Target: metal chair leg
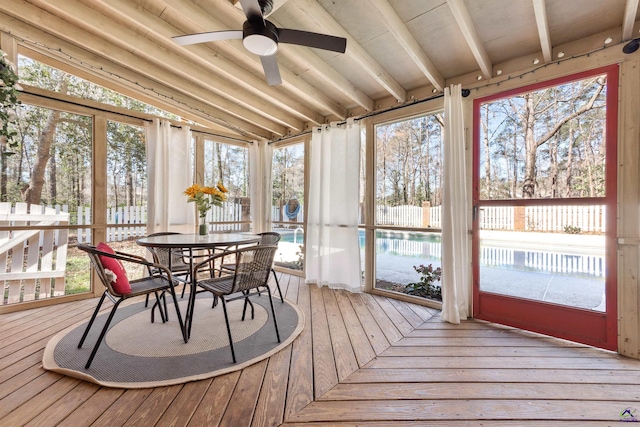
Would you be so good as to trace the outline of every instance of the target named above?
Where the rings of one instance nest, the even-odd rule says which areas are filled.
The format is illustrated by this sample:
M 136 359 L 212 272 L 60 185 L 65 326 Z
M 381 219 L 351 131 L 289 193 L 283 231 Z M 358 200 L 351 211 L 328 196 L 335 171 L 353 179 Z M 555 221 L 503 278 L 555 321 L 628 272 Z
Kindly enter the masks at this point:
M 241 320 L 244 321 L 245 319 L 246 312 L 247 306 L 251 306 L 251 320 L 255 319 L 255 309 L 253 304 L 251 300 L 247 297 L 245 297 L 244 301 L 243 312 Z M 244 291 L 243 293 L 248 295 L 248 291 Z
M 266 286 L 269 298 L 272 313 L 273 317 L 274 325 L 276 330 L 276 334 L 278 342 L 280 343 L 281 341 L 278 328 L 277 321 L 274 308 L 271 292 L 269 287 L 267 286 Z
M 85 331 L 78 345 L 78 348 L 81 348 L 88 334 L 88 333 L 94 322 L 100 309 L 103 302 L 107 294 L 106 290 L 102 295 L 96 308 L 94 311 Z
M 161 301 L 164 297 L 164 292 L 159 296 L 157 291 L 154 292 L 156 299 L 156 301 L 152 307 L 151 312 L 151 323 L 155 323 L 155 310 L 157 306 L 159 312 L 162 323 L 166 323 L 168 320 L 168 315 L 166 305 L 166 299 L 164 302 L 164 310 Z
M 272 267 L 271 271 L 273 274 L 276 284 L 277 289 L 280 296 L 281 302 L 284 303 L 284 300 L 283 295 L 280 288 L 279 283 L 275 270 Z
M 229 342 L 230 347 L 232 355 L 233 363 L 236 363 L 236 358 L 233 343 L 230 326 L 228 316 L 226 305 L 226 302 L 224 297 L 220 297 L 222 304 L 228 334 Z
M 103 328 L 95 345 L 84 369 L 89 369 L 90 366 L 97 352 L 98 348 L 103 340 L 105 335 L 112 320 L 114 316 L 116 310 L 119 305 L 123 300 L 119 299 L 114 305 Z
M 182 332 L 185 343 L 189 342 L 188 341 L 181 314 L 178 304 L 177 295 L 176 297 L 175 290 L 171 292 L 169 293 L 171 293 L 174 304 L 176 311 L 180 328 Z

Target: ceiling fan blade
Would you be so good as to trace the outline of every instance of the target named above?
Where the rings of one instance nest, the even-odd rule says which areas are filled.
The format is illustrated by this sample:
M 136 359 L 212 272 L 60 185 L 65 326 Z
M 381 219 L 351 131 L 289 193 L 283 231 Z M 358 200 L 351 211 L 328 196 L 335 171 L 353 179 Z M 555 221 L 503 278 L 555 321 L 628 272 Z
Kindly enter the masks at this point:
M 228 30 L 224 31 L 220 31 L 199 33 L 171 37 L 178 45 L 186 45 L 209 42 L 214 41 L 236 39 L 242 39 L 243 35 L 243 30 Z
M 347 41 L 345 38 L 322 34 L 298 30 L 278 28 L 278 41 L 282 43 L 286 43 L 299 45 L 343 53 L 346 51 L 346 45 Z
M 258 0 L 239 0 L 241 4 L 243 10 L 246 16 L 249 21 L 260 19 L 260 20 L 264 20 L 261 7 Z
M 269 86 L 273 86 L 281 84 L 282 82 L 275 54 L 268 56 L 260 56 L 261 61 L 264 71 L 267 82 Z

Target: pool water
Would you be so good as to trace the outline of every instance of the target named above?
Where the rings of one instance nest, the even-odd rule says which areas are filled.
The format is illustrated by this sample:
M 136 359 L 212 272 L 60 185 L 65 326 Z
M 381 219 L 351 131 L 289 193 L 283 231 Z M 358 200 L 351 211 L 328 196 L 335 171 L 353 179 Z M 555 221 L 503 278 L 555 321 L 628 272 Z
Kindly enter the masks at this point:
M 489 246 L 481 246 L 481 266 L 526 272 L 546 272 L 584 278 L 592 278 L 605 279 L 604 254 L 596 253 L 573 252 L 566 249 L 554 251 L 552 245 L 548 245 L 544 248 L 538 249 L 511 247 L 507 248 L 501 248 Z M 441 233 L 399 232 L 377 231 L 376 236 L 376 256 L 379 273 L 388 270 L 397 275 L 399 270 L 413 270 L 414 265 L 433 263 L 434 267 L 440 266 L 441 252 Z M 301 229 L 297 231 L 281 231 L 281 241 L 294 243 L 303 244 L 303 233 Z M 364 256 L 365 235 L 364 230 L 359 230 L 360 248 Z

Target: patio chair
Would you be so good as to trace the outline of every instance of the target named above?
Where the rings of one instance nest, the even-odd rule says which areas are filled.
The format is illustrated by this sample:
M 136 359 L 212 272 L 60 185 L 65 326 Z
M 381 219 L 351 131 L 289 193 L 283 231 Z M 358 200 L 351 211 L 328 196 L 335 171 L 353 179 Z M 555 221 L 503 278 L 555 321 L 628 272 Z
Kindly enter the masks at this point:
M 105 298 L 109 298 L 114 304 L 85 366 L 86 370 L 90 367 L 98 349 L 121 302 L 127 299 L 143 295 L 155 294 L 156 302 L 151 311 L 151 322 L 154 322 L 155 308 L 158 308 L 161 319 L 164 323 L 169 320 L 165 295 L 168 291 L 172 296 L 183 338 L 185 337 L 184 327 L 174 287 L 174 283 L 171 273 L 166 267 L 159 264 L 149 262 L 142 257 L 114 250 L 104 243 L 100 243 L 97 247 L 79 243 L 78 248 L 88 254 L 92 265 L 105 289 L 78 345 L 81 348 L 100 310 Z M 122 261 L 133 264 L 144 266 L 147 270 L 148 276 L 132 280 L 128 279 Z
M 173 278 L 183 283 L 183 288 L 181 294 L 181 298 L 183 298 L 187 284 L 190 284 L 190 278 L 191 268 L 190 264 L 183 255 L 171 250 L 171 248 L 159 247 L 147 247 L 153 258 L 153 262 L 164 266 L 170 268 Z M 177 232 L 157 232 L 149 235 L 146 237 L 152 237 L 159 236 L 181 234 Z M 148 295 L 145 303 L 146 307 L 148 303 Z
M 194 277 L 205 277 L 197 281 L 197 285 L 205 291 L 210 292 L 223 303 L 222 304 L 233 362 L 236 363 L 236 358 L 226 304 L 231 301 L 244 298 L 244 305 L 242 319 L 244 321 L 247 307 L 249 303 L 249 296 L 267 291 L 270 304 L 278 342 L 280 342 L 280 338 L 271 292 L 268 284 L 268 280 L 277 248 L 277 245 L 257 245 L 238 249 L 214 255 L 196 265 L 193 271 Z M 229 255 L 233 255 L 235 259 L 234 269 L 232 274 L 217 276 L 211 267 L 217 259 L 221 259 Z M 252 305 L 252 319 L 255 317 Z
M 265 232 L 261 233 L 256 234 L 262 237 L 258 245 L 277 245 L 281 237 L 279 233 L 275 232 Z M 235 268 L 235 263 L 225 263 L 223 262 L 220 266 L 221 272 L 228 272 L 232 273 Z M 280 288 L 279 283 L 275 270 L 271 267 L 271 273 L 273 274 L 278 292 L 282 302 L 284 302 L 283 295 Z

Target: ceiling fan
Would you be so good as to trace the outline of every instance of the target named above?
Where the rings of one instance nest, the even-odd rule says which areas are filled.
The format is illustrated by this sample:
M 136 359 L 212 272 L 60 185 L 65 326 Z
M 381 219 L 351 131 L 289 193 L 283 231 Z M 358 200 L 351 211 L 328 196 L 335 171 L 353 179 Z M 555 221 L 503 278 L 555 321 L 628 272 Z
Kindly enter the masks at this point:
M 241 39 L 245 48 L 250 52 L 260 56 L 267 82 L 271 86 L 282 83 L 276 57 L 279 42 L 310 47 L 342 53 L 346 52 L 346 38 L 292 29 L 278 28 L 263 17 L 271 12 L 273 5 L 273 0 L 239 0 L 247 19 L 243 25 L 243 30 L 231 30 L 199 33 L 173 37 L 174 41 L 181 45 L 187 45 L 222 40 Z

